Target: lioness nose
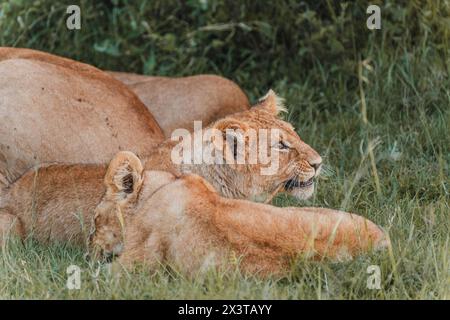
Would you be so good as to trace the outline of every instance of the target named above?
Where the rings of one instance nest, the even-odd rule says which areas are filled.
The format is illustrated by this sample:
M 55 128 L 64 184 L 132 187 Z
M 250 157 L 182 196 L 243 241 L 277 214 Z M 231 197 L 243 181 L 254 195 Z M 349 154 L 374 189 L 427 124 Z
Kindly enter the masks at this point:
M 322 162 L 322 158 L 320 156 L 312 161 L 308 161 L 311 167 L 313 167 L 315 170 L 317 172 L 321 166 Z

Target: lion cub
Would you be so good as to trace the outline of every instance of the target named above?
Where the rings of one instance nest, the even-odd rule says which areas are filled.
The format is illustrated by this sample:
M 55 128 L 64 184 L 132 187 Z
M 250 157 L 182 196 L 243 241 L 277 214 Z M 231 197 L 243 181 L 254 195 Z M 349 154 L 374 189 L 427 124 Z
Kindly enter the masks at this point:
M 241 200 L 230 199 L 220 196 L 206 180 L 196 175 L 187 175 L 177 178 L 166 172 L 141 170 L 137 164 L 139 159 L 131 153 L 120 153 L 109 166 L 105 179 L 106 194 L 96 210 L 94 243 L 107 251 L 119 247 L 116 236 L 118 225 L 123 229 L 124 245 L 118 262 L 128 268 L 138 261 L 153 269 L 165 262 L 189 276 L 210 268 L 230 266 L 230 262 L 239 260 L 240 269 L 247 273 L 266 275 L 286 273 L 293 258 L 299 255 L 315 259 L 327 258 L 336 261 L 351 258 L 358 254 L 385 247 L 389 242 L 384 232 L 372 222 L 360 216 L 335 210 L 320 208 L 282 208 Z M 115 216 L 115 225 L 108 225 L 105 221 L 113 221 Z

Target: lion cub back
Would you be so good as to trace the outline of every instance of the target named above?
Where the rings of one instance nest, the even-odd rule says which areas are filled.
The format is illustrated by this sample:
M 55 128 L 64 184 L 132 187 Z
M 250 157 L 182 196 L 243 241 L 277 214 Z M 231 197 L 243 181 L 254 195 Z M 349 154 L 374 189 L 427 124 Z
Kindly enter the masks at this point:
M 21 224 L 25 237 L 32 236 L 39 241 L 73 241 L 79 243 L 84 241 L 91 228 L 94 209 L 99 202 L 104 192 L 103 179 L 106 169 L 104 165 L 64 165 L 56 164 L 43 166 L 29 170 L 9 188 L 0 203 L 3 209 L 16 216 Z

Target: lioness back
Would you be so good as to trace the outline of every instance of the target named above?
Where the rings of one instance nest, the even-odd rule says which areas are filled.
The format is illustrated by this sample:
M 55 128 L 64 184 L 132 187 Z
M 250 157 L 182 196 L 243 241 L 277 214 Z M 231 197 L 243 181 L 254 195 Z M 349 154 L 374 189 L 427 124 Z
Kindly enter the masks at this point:
M 30 170 L 11 186 L 0 203 L 3 213 L 7 213 L 19 219 L 15 222 L 20 224 L 22 238 L 30 236 L 41 242 L 54 241 L 84 243 L 91 229 L 94 210 L 104 193 L 103 180 L 106 170 L 105 166 L 99 165 L 50 165 Z
M 151 114 L 137 96 L 123 84 L 97 68 L 68 59 L 33 50 L 10 48 L 0 48 L 0 189 L 14 181 L 30 168 L 43 163 L 106 163 L 119 151 L 124 149 L 131 150 L 142 156 L 149 153 L 155 145 L 163 140 L 162 131 Z
M 170 137 L 173 131 L 182 128 L 194 131 L 194 121 L 202 121 L 203 127 L 228 115 L 250 109 L 250 103 L 245 93 L 237 84 L 223 77 L 212 75 L 199 75 L 175 78 L 148 76 L 118 72 L 108 72 L 133 90 L 150 111 L 162 129 L 166 137 Z

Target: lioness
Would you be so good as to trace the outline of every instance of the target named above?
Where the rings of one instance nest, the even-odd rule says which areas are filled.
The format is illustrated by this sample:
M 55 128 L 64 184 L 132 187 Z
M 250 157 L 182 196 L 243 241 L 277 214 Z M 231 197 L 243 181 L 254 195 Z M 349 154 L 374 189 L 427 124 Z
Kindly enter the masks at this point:
M 170 137 L 173 131 L 180 128 L 187 128 L 190 132 L 194 130 L 193 124 L 195 120 L 202 121 L 205 126 L 215 121 L 228 115 L 249 109 L 250 104 L 246 95 L 234 82 L 222 77 L 214 75 L 200 75 L 176 78 L 149 76 L 118 72 L 108 72 L 114 77 L 128 86 L 148 108 L 162 129 L 165 136 Z
M 269 202 L 278 192 L 286 192 L 301 200 L 309 198 L 314 193 L 315 181 L 321 170 L 322 159 L 320 155 L 300 138 L 291 124 L 279 118 L 279 114 L 285 109 L 281 99 L 271 90 L 260 102 L 246 111 L 230 115 L 211 124 L 205 129 L 213 129 L 223 137 L 224 145 L 217 145 L 214 139 L 196 139 L 196 137 L 183 137 L 183 146 L 189 143 L 193 152 L 180 163 L 174 162 L 180 141 L 171 139 L 167 140 L 158 146 L 153 154 L 145 160 L 145 168 L 149 170 L 161 170 L 168 171 L 176 175 L 194 173 L 203 177 L 224 197 L 246 199 L 259 202 Z M 241 164 L 236 161 L 240 158 L 246 160 L 250 159 L 254 150 L 251 146 L 250 132 L 256 134 L 255 138 L 259 141 L 258 150 L 267 149 L 274 157 L 275 161 L 265 163 L 260 161 L 254 163 L 247 161 Z M 210 163 L 198 160 L 197 155 L 201 157 L 202 153 L 214 153 L 220 157 L 217 162 Z M 268 133 L 264 135 L 268 131 L 277 131 L 279 136 L 272 139 Z M 271 174 L 266 174 L 265 169 L 276 168 Z M 201 143 L 201 148 L 196 148 L 197 143 Z M 239 131 L 242 135 L 233 135 Z
M 49 162 L 78 163 L 107 163 L 118 150 L 132 150 L 141 156 L 147 155 L 155 145 L 164 139 L 164 133 L 169 134 L 173 128 L 191 128 L 193 120 L 203 120 L 204 124 L 230 113 L 248 109 L 249 101 L 238 86 L 223 78 L 205 76 L 173 80 L 156 78 L 142 83 L 129 84 L 145 101 L 146 105 L 128 87 L 105 72 L 89 65 L 35 50 L 0 47 L 0 190 L 15 180 L 28 169 L 39 164 Z M 157 116 L 158 124 L 153 117 L 152 112 Z
M 241 259 L 241 267 L 246 272 L 266 274 L 284 274 L 288 269 L 290 259 L 300 254 L 310 258 L 327 258 L 339 261 L 387 244 L 386 236 L 375 224 L 361 217 L 338 211 L 319 208 L 281 208 L 240 200 L 227 199 L 220 196 L 207 181 L 196 175 L 184 175 L 178 178 L 168 172 L 145 170 L 140 160 L 131 152 L 119 152 L 107 168 L 87 165 L 52 165 L 30 172 L 14 183 L 0 205 L 0 230 L 2 238 L 11 232 L 22 237 L 32 236 L 40 241 L 75 241 L 84 243 L 95 223 L 95 233 L 92 238 L 93 245 L 98 246 L 109 254 L 120 254 L 120 262 L 126 266 L 140 261 L 154 268 L 158 262 L 169 263 L 189 275 L 211 267 L 227 267 L 232 257 Z M 105 191 L 102 199 L 98 191 L 99 187 Z
M 48 162 L 79 163 L 107 163 L 120 149 L 132 150 L 141 156 L 147 154 L 159 143 L 164 140 L 164 135 L 151 114 L 137 96 L 123 84 L 104 72 L 89 65 L 34 50 L 9 48 L 0 48 L 0 195 L 2 185 L 6 186 L 15 180 L 31 167 Z

